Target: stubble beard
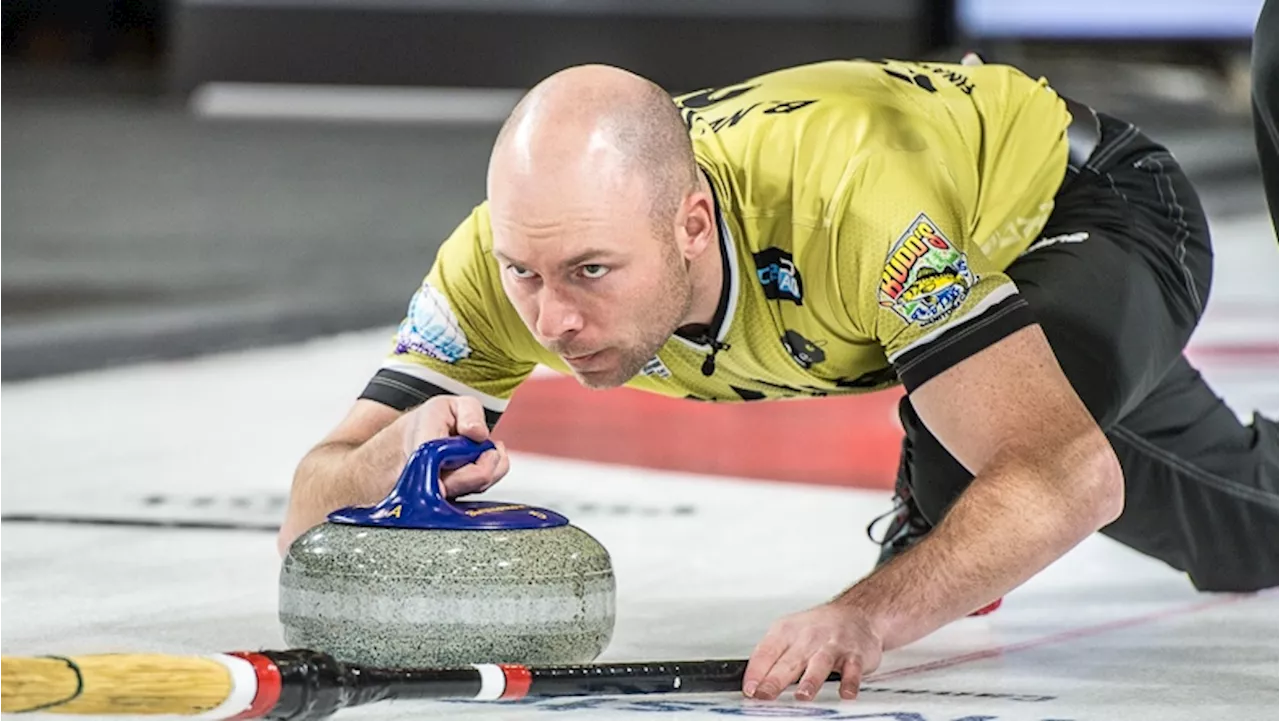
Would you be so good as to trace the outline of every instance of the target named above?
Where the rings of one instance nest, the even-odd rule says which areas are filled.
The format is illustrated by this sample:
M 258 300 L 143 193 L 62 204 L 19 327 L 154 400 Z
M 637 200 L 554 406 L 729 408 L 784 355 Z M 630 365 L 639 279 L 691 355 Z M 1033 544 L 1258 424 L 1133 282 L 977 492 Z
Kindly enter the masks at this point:
M 588 375 L 576 374 L 581 384 L 592 389 L 606 389 L 621 386 L 634 377 L 652 360 L 678 327 L 683 324 L 691 309 L 693 297 L 691 283 L 687 270 L 671 244 L 669 250 L 664 251 L 668 260 L 663 283 L 658 289 L 649 303 L 639 302 L 648 308 L 639 319 L 649 322 L 636 342 L 619 349 L 619 360 L 613 369 Z

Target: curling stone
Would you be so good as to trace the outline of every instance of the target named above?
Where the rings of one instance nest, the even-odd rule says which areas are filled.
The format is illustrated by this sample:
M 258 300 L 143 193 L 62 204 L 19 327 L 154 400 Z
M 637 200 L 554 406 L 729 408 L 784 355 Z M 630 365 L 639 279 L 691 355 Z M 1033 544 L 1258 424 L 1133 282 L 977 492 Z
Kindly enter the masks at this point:
M 428 442 L 413 453 L 392 493 L 375 506 L 346 508 L 330 514 L 327 521 L 297 538 L 285 557 L 280 576 L 279 616 L 288 645 L 326 652 L 343 662 L 378 667 L 444 667 L 480 663 L 571 664 L 592 662 L 610 642 L 615 619 L 615 581 L 608 552 L 600 543 L 556 512 L 521 504 L 447 500 L 441 490 L 439 472 L 473 462 L 494 445 L 457 437 Z

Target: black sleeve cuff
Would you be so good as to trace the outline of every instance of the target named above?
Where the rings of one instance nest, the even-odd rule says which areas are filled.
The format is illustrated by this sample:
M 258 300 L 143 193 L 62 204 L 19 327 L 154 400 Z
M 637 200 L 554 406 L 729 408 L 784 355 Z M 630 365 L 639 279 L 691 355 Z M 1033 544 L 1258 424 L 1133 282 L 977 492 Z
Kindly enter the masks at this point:
M 1017 331 L 1036 322 L 1035 318 L 1025 300 L 1018 295 L 1012 295 L 993 306 L 976 318 L 970 319 L 923 345 L 912 349 L 895 360 L 894 366 L 906 390 L 910 392 L 951 367 Z
M 387 369 L 380 369 L 369 382 L 358 398 L 380 403 L 401 411 L 406 411 L 423 403 L 433 396 L 442 395 L 458 395 L 431 383 L 407 374 Z M 502 414 L 485 407 L 485 420 L 491 430 L 495 427 Z

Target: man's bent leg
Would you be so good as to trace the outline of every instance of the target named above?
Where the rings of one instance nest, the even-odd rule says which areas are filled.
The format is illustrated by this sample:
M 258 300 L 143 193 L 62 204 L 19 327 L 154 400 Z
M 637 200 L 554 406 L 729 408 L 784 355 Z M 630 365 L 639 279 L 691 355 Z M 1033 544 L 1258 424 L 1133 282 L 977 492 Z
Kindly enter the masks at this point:
M 1196 588 L 1205 591 L 1250 591 L 1277 586 L 1278 543 L 1277 506 L 1277 422 L 1255 415 L 1252 424 L 1247 426 L 1218 398 L 1185 359 L 1180 359 L 1156 390 L 1137 409 L 1108 430 L 1108 436 L 1124 470 L 1126 487 L 1125 510 L 1115 522 L 1101 530 L 1103 534 L 1187 573 Z

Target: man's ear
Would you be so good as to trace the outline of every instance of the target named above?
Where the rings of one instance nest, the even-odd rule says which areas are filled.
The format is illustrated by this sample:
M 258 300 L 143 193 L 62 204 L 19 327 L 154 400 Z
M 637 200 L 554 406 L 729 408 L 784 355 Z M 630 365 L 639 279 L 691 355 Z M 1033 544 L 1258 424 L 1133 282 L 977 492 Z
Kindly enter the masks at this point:
M 698 188 L 686 197 L 677 216 L 677 237 L 682 253 L 688 260 L 700 255 L 713 245 L 716 237 L 715 226 L 716 222 L 713 199 L 705 192 Z

